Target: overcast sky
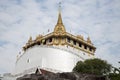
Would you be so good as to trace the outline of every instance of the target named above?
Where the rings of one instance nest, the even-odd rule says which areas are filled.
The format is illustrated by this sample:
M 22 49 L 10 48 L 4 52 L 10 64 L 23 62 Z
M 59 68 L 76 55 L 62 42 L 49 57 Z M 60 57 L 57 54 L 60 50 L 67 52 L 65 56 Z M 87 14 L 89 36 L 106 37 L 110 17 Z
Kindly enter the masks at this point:
M 14 69 L 17 53 L 18 55 L 21 50 L 22 52 L 22 48 L 25 44 L 31 35 L 34 39 L 37 35 L 42 34 L 46 34 L 49 28 L 51 33 L 52 32 L 54 28 L 57 21 L 58 13 L 58 6 L 59 0 L 0 0 L 0 73 L 12 72 Z M 77 35 L 80 34 L 84 36 L 85 38 L 89 35 L 93 43 L 97 48 L 95 55 L 98 57 L 108 61 L 108 62 L 114 66 L 120 66 L 120 64 L 118 64 L 118 61 L 120 61 L 120 0 L 61 0 L 62 4 L 62 14 L 63 22 L 67 31 L 70 32 L 70 30 L 73 34 Z

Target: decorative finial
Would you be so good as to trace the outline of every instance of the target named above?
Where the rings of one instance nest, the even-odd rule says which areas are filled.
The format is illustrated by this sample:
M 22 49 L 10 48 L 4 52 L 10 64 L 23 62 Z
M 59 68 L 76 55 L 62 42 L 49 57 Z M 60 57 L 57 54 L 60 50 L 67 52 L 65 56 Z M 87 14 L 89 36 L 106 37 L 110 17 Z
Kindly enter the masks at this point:
M 61 2 L 59 2 L 59 11 L 58 20 L 57 24 L 62 24 L 62 20 L 61 13 Z
M 89 36 L 88 35 L 87 42 L 90 43 L 91 43 L 91 40 Z
M 32 42 L 32 38 L 31 35 L 28 41 L 28 43 L 31 43 Z
M 59 2 L 59 6 L 58 19 L 57 23 L 54 29 L 54 32 L 60 34 L 62 34 L 66 32 L 65 28 L 62 21 L 61 10 L 61 2 Z
M 59 12 L 61 12 L 61 2 L 59 2 Z

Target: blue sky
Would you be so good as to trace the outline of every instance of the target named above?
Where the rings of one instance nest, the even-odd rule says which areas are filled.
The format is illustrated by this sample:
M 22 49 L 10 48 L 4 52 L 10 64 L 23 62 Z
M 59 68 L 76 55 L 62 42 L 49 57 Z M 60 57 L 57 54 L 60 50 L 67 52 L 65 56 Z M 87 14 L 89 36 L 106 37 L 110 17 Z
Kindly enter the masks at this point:
M 31 35 L 34 39 L 37 35 L 42 34 L 46 34 L 49 28 L 51 33 L 52 32 L 54 28 L 57 21 L 58 13 L 58 5 L 59 1 L 57 0 L 0 0 L 0 73 L 12 72 L 14 68 L 17 54 L 22 50 L 22 48 L 25 44 Z M 88 38 L 88 34 L 90 36 L 92 41 L 97 48 L 95 55 L 98 57 L 108 61 L 111 64 L 117 67 L 120 66 L 117 62 L 120 61 L 120 0 L 60 0 L 62 3 L 62 14 L 63 22 L 67 31 L 72 33 L 76 35 L 80 34 L 84 36 L 84 38 Z

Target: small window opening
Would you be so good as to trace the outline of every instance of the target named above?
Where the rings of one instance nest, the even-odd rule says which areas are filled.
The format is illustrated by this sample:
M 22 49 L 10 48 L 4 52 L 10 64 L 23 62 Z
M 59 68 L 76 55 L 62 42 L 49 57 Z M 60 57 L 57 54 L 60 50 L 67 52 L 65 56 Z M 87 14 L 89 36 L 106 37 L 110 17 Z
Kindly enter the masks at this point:
M 83 44 L 79 43 L 79 47 L 82 47 L 82 45 Z
M 67 42 L 71 43 L 70 42 L 70 38 L 67 38 Z
M 87 49 L 87 46 L 85 44 L 84 49 Z
M 76 41 L 73 41 L 73 44 L 76 45 Z

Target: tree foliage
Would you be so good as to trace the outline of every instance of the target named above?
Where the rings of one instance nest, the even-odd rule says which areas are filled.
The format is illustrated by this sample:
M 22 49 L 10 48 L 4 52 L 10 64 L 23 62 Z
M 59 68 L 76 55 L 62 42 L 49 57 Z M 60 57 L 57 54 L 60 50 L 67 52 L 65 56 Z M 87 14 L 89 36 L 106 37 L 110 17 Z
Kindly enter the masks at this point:
M 110 73 L 111 69 L 111 65 L 106 62 L 106 61 L 96 58 L 93 59 L 88 59 L 83 62 L 81 61 L 79 61 L 76 65 L 73 70 L 75 72 L 87 73 L 101 75 Z
M 109 76 L 110 79 L 113 80 L 120 80 L 120 74 L 112 73 L 110 73 Z

